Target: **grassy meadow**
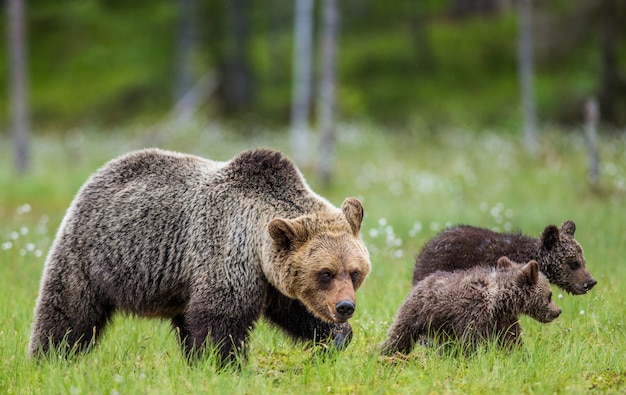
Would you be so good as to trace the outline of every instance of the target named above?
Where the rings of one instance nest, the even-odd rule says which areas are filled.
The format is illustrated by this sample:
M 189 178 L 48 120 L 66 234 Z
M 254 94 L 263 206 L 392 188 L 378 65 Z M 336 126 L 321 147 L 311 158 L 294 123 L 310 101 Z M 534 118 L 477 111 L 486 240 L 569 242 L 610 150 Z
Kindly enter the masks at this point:
M 346 196 L 357 196 L 366 208 L 362 235 L 370 251 L 373 271 L 358 293 L 353 342 L 344 352 L 321 358 L 311 345 L 294 343 L 261 320 L 251 337 L 249 361 L 241 371 L 217 373 L 209 361 L 190 366 L 184 360 L 168 322 L 118 315 L 94 351 L 73 360 L 55 360 L 37 364 L 28 360 L 26 354 L 32 314 L 45 257 L 67 206 L 85 178 L 108 160 L 131 149 L 152 146 L 188 152 L 224 161 L 246 148 L 265 146 L 289 152 L 287 133 L 256 132 L 239 138 L 215 125 L 187 125 L 172 134 L 159 130 L 74 131 L 65 137 L 41 135 L 33 139 L 31 174 L 20 178 L 12 172 L 10 142 L 6 136 L 0 138 L 0 394 L 128 394 L 219 393 L 229 394 L 302 393 L 358 394 L 472 393 L 624 393 L 626 389 L 626 292 L 626 137 L 606 134 L 601 141 L 602 176 L 599 187 L 591 190 L 586 181 L 586 153 L 582 131 L 542 130 L 539 155 L 527 156 L 518 135 L 452 130 L 429 134 L 408 131 L 392 133 L 370 125 L 344 125 L 339 128 L 333 186 L 323 188 L 311 165 L 301 167 L 312 188 L 338 206 Z M 554 288 L 554 297 L 564 313 L 552 323 L 540 324 L 523 316 L 524 348 L 508 352 L 489 347 L 468 357 L 451 352 L 417 346 L 407 358 L 379 358 L 376 352 L 399 305 L 409 291 L 414 257 L 425 241 L 450 224 L 465 223 L 501 230 L 520 230 L 537 237 L 547 224 L 560 224 L 568 218 L 577 224 L 576 238 L 584 248 L 589 270 L 599 282 L 587 296 L 572 296 Z

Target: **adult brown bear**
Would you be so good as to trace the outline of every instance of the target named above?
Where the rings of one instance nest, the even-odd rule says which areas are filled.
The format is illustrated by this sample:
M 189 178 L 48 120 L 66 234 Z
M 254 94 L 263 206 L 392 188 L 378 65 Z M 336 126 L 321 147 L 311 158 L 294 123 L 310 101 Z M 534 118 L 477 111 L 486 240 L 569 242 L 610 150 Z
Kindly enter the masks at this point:
M 247 151 L 227 162 L 217 162 L 194 156 L 147 148 L 110 161 L 90 178 L 79 192 L 67 212 L 46 261 L 36 308 L 29 349 L 31 355 L 47 354 L 50 346 L 62 352 L 74 348 L 85 350 L 102 332 L 115 311 L 127 311 L 140 316 L 169 318 L 178 333 L 186 356 L 192 357 L 204 351 L 207 343 L 216 350 L 222 362 L 232 361 L 245 347 L 246 340 L 256 321 L 263 316 L 295 338 L 331 342 L 342 348 L 350 341 L 352 333 L 348 320 L 355 311 L 355 293 L 370 271 L 368 253 L 359 236 L 363 213 L 362 205 L 354 198 L 345 199 L 340 210 L 312 191 L 292 162 L 278 152 L 263 149 Z

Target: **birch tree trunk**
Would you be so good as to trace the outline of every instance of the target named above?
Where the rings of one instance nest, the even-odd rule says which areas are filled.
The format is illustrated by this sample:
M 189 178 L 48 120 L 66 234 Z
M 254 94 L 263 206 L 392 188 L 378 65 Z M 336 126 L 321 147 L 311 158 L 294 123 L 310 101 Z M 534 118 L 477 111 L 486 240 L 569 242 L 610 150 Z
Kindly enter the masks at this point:
M 25 0 L 7 0 L 8 20 L 9 78 L 10 121 L 14 143 L 14 155 L 15 165 L 18 173 L 23 174 L 28 170 L 29 164 L 28 146 L 29 124 L 28 93 L 27 64 L 27 45 L 25 19 Z
M 525 146 L 529 153 L 534 154 L 538 151 L 538 146 L 536 134 L 536 115 L 534 89 L 533 52 L 532 21 L 532 0 L 517 0 L 518 10 L 518 68 L 520 88 L 523 125 Z
M 292 154 L 296 162 L 300 165 L 308 165 L 309 159 L 308 151 L 310 136 L 309 122 L 311 99 L 312 69 L 312 31 L 313 9 L 313 0 L 296 0 L 295 4 L 294 23 L 293 77 L 292 96 L 291 129 L 291 136 Z
M 331 174 L 333 163 L 333 157 L 335 134 L 334 112 L 335 108 L 336 66 L 336 43 L 338 23 L 338 13 L 336 0 L 323 0 L 322 48 L 321 54 L 322 58 L 318 108 L 318 122 L 320 133 L 319 173 L 323 184 L 327 186 L 331 181 Z
M 600 163 L 598 144 L 597 128 L 599 121 L 599 108 L 597 100 L 592 96 L 585 101 L 583 112 L 585 120 L 585 133 L 587 142 L 588 154 L 588 182 L 592 188 L 597 188 L 599 182 L 600 172 Z

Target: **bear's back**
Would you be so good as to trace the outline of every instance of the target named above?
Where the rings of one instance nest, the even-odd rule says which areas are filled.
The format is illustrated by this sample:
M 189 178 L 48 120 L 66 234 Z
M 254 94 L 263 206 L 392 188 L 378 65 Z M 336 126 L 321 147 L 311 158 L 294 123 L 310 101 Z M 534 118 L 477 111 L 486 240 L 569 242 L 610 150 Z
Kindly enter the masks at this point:
M 105 181 L 110 187 L 121 186 L 139 180 L 154 182 L 158 184 L 176 184 L 181 183 L 190 185 L 214 174 L 225 166 L 225 162 L 213 161 L 196 156 L 158 149 L 152 148 L 132 152 L 112 160 L 105 165 L 95 174 L 87 185 Z
M 261 199 L 282 215 L 291 218 L 307 213 L 334 210 L 333 206 L 326 200 L 312 191 L 306 183 L 302 175 L 293 163 L 279 152 L 267 149 L 257 149 L 244 152 L 231 160 L 223 169 L 224 175 L 231 187 L 236 189 L 240 192 L 242 197 L 253 199 L 257 201 Z
M 501 256 L 508 256 L 511 260 L 524 262 L 534 258 L 538 247 L 536 239 L 524 235 L 520 233 L 499 233 L 488 229 L 465 225 L 459 225 L 443 231 L 426 243 L 416 260 L 414 268 L 412 283 L 415 284 L 430 274 L 436 271 L 451 271 L 471 268 L 475 266 L 485 266 L 494 267 Z
M 492 297 L 501 286 L 502 280 L 495 268 L 484 266 L 478 266 L 471 268 L 452 271 L 437 271 L 428 275 L 414 287 L 415 292 L 419 293 L 421 298 L 429 305 L 428 309 L 433 309 L 434 314 L 449 320 L 456 320 L 469 314 L 468 320 L 478 311 L 483 310 L 492 302 Z

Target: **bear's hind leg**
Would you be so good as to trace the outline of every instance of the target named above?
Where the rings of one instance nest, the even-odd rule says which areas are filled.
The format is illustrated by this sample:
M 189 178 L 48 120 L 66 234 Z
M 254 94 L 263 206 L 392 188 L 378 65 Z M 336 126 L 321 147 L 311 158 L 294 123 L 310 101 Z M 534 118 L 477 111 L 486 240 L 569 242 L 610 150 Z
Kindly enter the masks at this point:
M 86 351 L 93 342 L 100 336 L 112 315 L 114 309 L 111 305 L 98 300 L 93 291 L 88 290 L 86 286 L 81 289 L 72 290 L 62 286 L 62 282 L 55 283 L 48 280 L 42 289 L 35 313 L 35 319 L 32 330 L 29 347 L 29 356 L 40 356 L 48 354 L 52 351 L 66 356 L 77 351 Z

